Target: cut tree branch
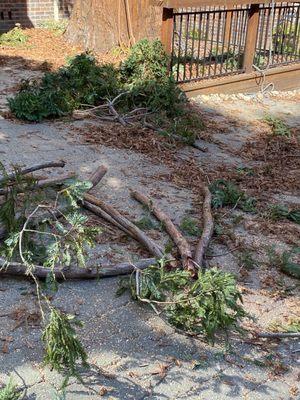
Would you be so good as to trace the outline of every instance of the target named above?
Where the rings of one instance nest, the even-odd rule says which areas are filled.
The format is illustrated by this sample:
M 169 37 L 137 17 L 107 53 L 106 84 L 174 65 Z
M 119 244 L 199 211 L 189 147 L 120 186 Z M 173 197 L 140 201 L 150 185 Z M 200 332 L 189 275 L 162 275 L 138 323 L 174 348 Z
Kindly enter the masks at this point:
M 89 203 L 93 205 L 98 207 L 110 216 L 115 221 L 120 225 L 126 229 L 127 233 L 129 233 L 133 238 L 141 243 L 148 249 L 150 253 L 154 255 L 155 257 L 160 258 L 163 256 L 163 252 L 156 243 L 151 240 L 147 235 L 134 224 L 121 214 L 115 209 L 101 200 L 87 193 L 84 196 L 84 203 Z
M 45 188 L 51 186 L 62 185 L 66 180 L 71 179 L 76 177 L 76 176 L 75 172 L 70 172 L 70 173 L 62 175 L 63 176 L 41 180 L 32 186 L 30 189 L 33 190 Z M 8 193 L 8 189 L 0 189 L 0 195 L 4 195 Z M 17 193 L 21 193 L 24 192 L 24 188 L 19 187 L 21 188 L 17 188 Z
M 107 172 L 109 170 L 103 165 L 102 165 L 98 167 L 97 168 L 92 174 L 88 180 L 92 183 L 92 187 L 90 190 L 99 184 L 99 183 L 103 178 Z
M 39 170 L 49 168 L 59 167 L 64 168 L 66 164 L 65 161 L 61 160 L 59 160 L 61 161 L 44 163 L 36 165 L 26 168 L 20 170 L 19 173 L 23 175 Z M 0 178 L 0 185 L 8 179 L 10 180 L 14 180 L 16 178 L 17 174 L 16 173 L 12 173 L 5 176 L 2 178 Z
M 74 279 L 92 279 L 110 277 L 130 274 L 137 269 L 143 270 L 156 263 L 156 259 L 152 258 L 144 259 L 134 263 L 126 262 L 114 265 L 106 264 L 102 264 L 89 268 L 62 268 L 56 267 L 52 269 L 41 266 L 35 266 L 33 270 L 31 270 L 32 274 L 37 278 L 42 279 L 46 279 L 47 275 L 53 272 L 57 280 Z M 21 263 L 12 262 L 7 265 L 3 259 L 0 259 L 0 276 L 30 276 L 28 272 L 27 266 Z
M 203 232 L 199 241 L 196 247 L 194 259 L 195 263 L 200 267 L 204 266 L 203 265 L 204 256 L 209 244 L 213 234 L 214 226 L 213 217 L 211 209 L 211 202 L 212 198 L 211 193 L 208 187 L 204 185 L 203 191 L 205 196 L 203 206 L 203 213 L 204 225 Z
M 195 267 L 192 260 L 192 255 L 190 245 L 184 237 L 178 230 L 169 217 L 154 204 L 152 200 L 143 194 L 137 191 L 131 191 L 132 197 L 142 204 L 146 206 L 155 216 L 163 225 L 170 236 L 174 242 L 177 246 L 182 259 L 183 267 L 193 273 L 195 272 Z

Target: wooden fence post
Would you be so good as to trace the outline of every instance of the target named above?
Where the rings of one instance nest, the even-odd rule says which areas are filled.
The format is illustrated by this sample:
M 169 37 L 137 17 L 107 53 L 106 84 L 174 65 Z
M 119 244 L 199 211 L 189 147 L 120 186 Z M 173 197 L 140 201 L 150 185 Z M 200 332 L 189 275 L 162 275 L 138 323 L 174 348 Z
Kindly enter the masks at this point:
M 243 68 L 246 73 L 252 72 L 252 67 L 254 60 L 256 49 L 256 44 L 258 31 L 259 21 L 259 4 L 252 4 L 250 7 L 248 17 L 248 24 L 246 38 L 244 57 L 243 64 Z
M 173 8 L 163 8 L 162 26 L 161 33 L 161 41 L 167 54 L 171 55 L 172 49 L 173 29 L 174 25 L 173 16 Z
M 231 31 L 231 27 L 233 15 L 233 11 L 227 11 L 226 14 L 225 24 L 224 31 L 224 42 L 225 46 L 229 46 L 230 42 Z M 228 9 L 232 9 L 233 7 L 233 5 L 232 4 L 228 4 L 226 8 Z

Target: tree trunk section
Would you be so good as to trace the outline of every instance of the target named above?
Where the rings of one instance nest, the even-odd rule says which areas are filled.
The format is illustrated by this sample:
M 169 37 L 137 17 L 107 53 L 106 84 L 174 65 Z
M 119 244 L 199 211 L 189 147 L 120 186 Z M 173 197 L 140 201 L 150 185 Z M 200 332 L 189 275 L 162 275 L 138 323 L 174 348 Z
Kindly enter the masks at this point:
M 101 52 L 105 52 L 110 50 L 117 45 L 131 45 L 135 42 L 143 38 L 153 39 L 160 37 L 162 10 L 161 8 L 150 5 L 150 0 L 76 0 L 74 6 L 70 22 L 65 34 L 67 39 L 75 44 L 80 44 L 86 49 L 92 49 Z

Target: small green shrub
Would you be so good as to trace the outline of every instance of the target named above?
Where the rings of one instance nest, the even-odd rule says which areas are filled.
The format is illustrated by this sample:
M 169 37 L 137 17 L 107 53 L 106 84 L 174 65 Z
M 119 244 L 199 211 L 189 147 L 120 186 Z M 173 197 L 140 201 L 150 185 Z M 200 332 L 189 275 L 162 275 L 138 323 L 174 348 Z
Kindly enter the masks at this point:
M 240 251 L 239 257 L 238 255 L 240 267 L 241 266 L 248 270 L 253 270 L 257 265 L 258 267 L 258 261 L 257 261 L 249 250 L 245 250 L 241 252 Z
M 290 212 L 289 208 L 284 205 L 280 204 L 272 204 L 274 205 L 270 205 L 264 213 L 265 217 L 274 221 L 277 221 L 285 219 L 289 220 L 295 223 L 300 224 L 300 211 L 299 209 L 291 210 Z
M 27 42 L 28 38 L 28 35 L 26 35 L 19 24 L 15 24 L 17 25 L 7 33 L 0 34 L 0 45 L 7 46 L 18 46 L 23 44 Z
M 256 200 L 253 198 L 248 196 L 243 192 L 232 182 L 220 179 L 213 182 L 210 188 L 212 195 L 212 206 L 215 208 L 219 208 L 227 206 L 235 206 L 241 209 L 246 212 L 255 212 L 255 206 Z
M 0 400 L 20 400 L 23 395 L 22 393 L 13 382 L 11 378 L 8 383 L 2 388 L 0 390 Z
M 168 70 L 169 58 L 165 52 L 161 43 L 158 39 L 152 42 L 146 39 L 143 39 L 133 46 L 127 59 L 121 64 L 120 68 L 121 78 L 126 85 L 140 85 L 142 83 L 154 81 L 158 82 L 165 81 L 168 74 Z
M 55 35 L 58 36 L 62 35 L 65 31 L 67 27 L 68 23 L 68 21 L 66 20 L 58 20 L 60 21 L 52 20 L 45 20 L 47 21 L 40 22 L 38 25 L 39 28 L 47 30 L 54 32 Z
M 266 116 L 264 120 L 271 128 L 272 130 L 272 134 L 276 136 L 282 136 L 290 138 L 291 136 L 291 131 L 290 129 L 281 119 L 270 116 Z
M 182 219 L 180 226 L 180 228 L 182 231 L 184 233 L 191 236 L 197 236 L 197 237 L 201 235 L 201 230 L 199 226 L 198 221 L 194 218 L 189 217 L 187 216 Z
M 143 217 L 135 223 L 139 228 L 146 230 L 150 230 L 158 228 L 157 224 L 149 217 Z
M 268 249 L 269 263 L 272 266 L 278 267 L 282 272 L 295 278 L 300 279 L 300 265 L 298 262 L 294 261 L 300 253 L 300 249 L 298 246 L 290 251 L 285 251 L 280 254 L 276 253 L 275 249 L 273 247 Z

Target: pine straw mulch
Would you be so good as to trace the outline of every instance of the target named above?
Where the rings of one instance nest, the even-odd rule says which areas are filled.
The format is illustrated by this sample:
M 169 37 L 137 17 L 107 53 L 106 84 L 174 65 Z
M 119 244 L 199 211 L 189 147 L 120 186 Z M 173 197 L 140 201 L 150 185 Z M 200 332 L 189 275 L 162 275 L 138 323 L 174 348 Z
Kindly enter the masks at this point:
M 124 127 L 119 124 L 106 124 L 98 125 L 88 122 L 85 126 L 78 128 L 73 128 L 73 131 L 80 133 L 83 142 L 93 144 L 100 144 L 121 149 L 131 150 L 145 155 L 151 158 L 152 162 L 163 163 L 171 169 L 172 173 L 164 177 L 183 187 L 188 187 L 199 193 L 199 184 L 204 181 L 211 181 L 222 178 L 236 183 L 251 196 L 256 197 L 263 202 L 268 201 L 270 194 L 287 192 L 296 193 L 300 190 L 300 139 L 299 130 L 293 128 L 291 138 L 280 136 L 275 136 L 267 132 L 263 132 L 257 136 L 256 140 L 247 142 L 239 153 L 245 160 L 258 163 L 247 172 L 243 173 L 235 168 L 222 165 L 213 165 L 205 170 L 191 157 L 185 160 L 179 157 L 178 153 L 185 145 L 151 130 L 139 126 L 129 127 Z M 212 123 L 201 132 L 201 138 L 208 136 L 212 127 Z
M 144 155 L 150 158 L 152 163 L 162 163 L 170 169 L 170 174 L 161 174 L 156 176 L 158 179 L 170 181 L 179 187 L 188 188 L 199 194 L 200 185 L 206 180 L 206 174 L 193 158 L 186 160 L 181 159 L 178 155 L 178 151 L 186 146 L 186 145 L 152 130 L 140 126 L 124 127 L 116 123 L 104 123 L 100 125 L 90 122 L 81 127 L 73 127 L 71 132 L 75 135 L 79 133 L 83 142 L 88 144 L 103 145 L 114 148 L 130 150 Z
M 13 61 L 22 61 L 22 67 L 33 70 L 54 70 L 65 64 L 67 59 L 85 51 L 82 47 L 71 44 L 67 41 L 63 35 L 58 35 L 54 32 L 50 30 L 39 28 L 23 29 L 28 38 L 27 43 L 17 46 L 0 46 L 0 66 L 3 66 Z M 99 62 L 118 63 L 122 57 L 122 54 L 115 54 L 111 53 L 103 54 L 99 53 L 95 55 Z

